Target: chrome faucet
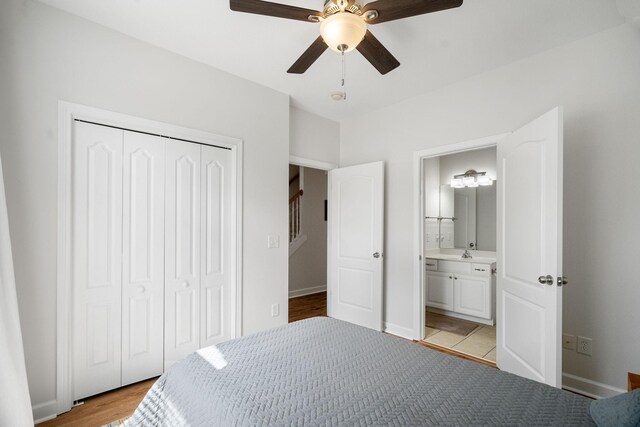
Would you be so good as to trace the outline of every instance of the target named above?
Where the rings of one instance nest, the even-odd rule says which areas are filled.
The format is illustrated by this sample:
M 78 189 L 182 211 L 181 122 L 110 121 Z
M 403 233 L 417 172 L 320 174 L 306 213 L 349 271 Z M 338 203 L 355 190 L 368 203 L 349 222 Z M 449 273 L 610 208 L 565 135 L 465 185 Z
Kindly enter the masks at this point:
M 463 259 L 471 259 L 472 257 L 472 255 L 468 252 L 469 251 L 465 249 L 465 250 L 461 257 Z

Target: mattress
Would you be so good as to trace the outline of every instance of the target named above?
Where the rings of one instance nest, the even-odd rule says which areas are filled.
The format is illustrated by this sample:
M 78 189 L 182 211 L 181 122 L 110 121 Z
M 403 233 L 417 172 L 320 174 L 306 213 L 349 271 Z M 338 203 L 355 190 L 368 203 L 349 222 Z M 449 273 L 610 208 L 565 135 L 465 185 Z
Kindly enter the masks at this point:
M 174 366 L 161 376 L 145 397 L 129 421 L 128 426 L 228 426 L 232 425 L 267 426 L 338 425 L 342 426 L 493 425 L 594 425 L 589 413 L 589 399 L 473 362 L 438 352 L 399 338 L 330 318 L 312 318 L 200 350 Z

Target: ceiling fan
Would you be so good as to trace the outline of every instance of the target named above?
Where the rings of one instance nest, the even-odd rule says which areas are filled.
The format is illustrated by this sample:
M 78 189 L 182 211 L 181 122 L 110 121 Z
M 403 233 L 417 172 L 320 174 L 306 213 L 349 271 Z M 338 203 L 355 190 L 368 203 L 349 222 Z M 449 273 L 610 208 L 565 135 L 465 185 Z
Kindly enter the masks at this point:
M 363 5 L 361 0 L 326 0 L 322 12 L 289 5 L 257 0 L 230 0 L 231 10 L 235 11 L 290 19 L 320 24 L 320 35 L 289 69 L 287 73 L 302 74 L 314 63 L 327 48 L 343 53 L 356 49 L 383 75 L 398 67 L 400 63 L 373 35 L 366 26 L 462 6 L 463 0 L 376 0 Z

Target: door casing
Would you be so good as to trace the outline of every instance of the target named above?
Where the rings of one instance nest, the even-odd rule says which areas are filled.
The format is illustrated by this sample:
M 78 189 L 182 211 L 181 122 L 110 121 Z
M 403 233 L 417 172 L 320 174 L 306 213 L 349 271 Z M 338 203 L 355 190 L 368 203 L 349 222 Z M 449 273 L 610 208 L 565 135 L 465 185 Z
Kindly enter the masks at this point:
M 510 133 L 505 133 L 452 144 L 443 145 L 415 152 L 413 156 L 413 172 L 414 192 L 413 196 L 414 206 L 414 278 L 413 301 L 415 300 L 413 318 L 413 340 L 424 340 L 425 312 L 424 308 L 425 298 L 423 286 L 424 280 L 423 252 L 424 242 L 424 200 L 424 173 L 422 165 L 424 159 L 436 157 L 497 146 L 498 142 Z

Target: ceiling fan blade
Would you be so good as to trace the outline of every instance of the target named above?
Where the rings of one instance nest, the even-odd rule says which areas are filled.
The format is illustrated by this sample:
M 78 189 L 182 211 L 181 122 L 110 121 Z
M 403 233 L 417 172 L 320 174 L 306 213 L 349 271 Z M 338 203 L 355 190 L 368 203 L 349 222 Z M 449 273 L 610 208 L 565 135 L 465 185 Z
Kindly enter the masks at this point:
M 367 21 L 368 24 L 375 24 L 424 14 L 458 7 L 462 5 L 463 0 L 378 0 L 366 4 L 363 8 L 363 13 L 366 17 L 366 12 L 370 10 L 374 10 L 378 12 L 378 17 Z
M 301 74 L 305 72 L 321 55 L 328 47 L 320 35 L 311 45 L 298 59 L 289 69 L 286 73 L 297 74 Z
M 364 39 L 358 44 L 357 49 L 382 75 L 386 74 L 396 68 L 400 65 L 399 61 L 375 38 L 371 32 L 367 30 Z
M 314 16 L 323 17 L 322 13 L 318 11 L 282 4 L 258 0 L 230 0 L 230 7 L 233 11 L 264 15 L 302 21 L 309 22 L 314 22 L 309 20 L 309 16 Z

